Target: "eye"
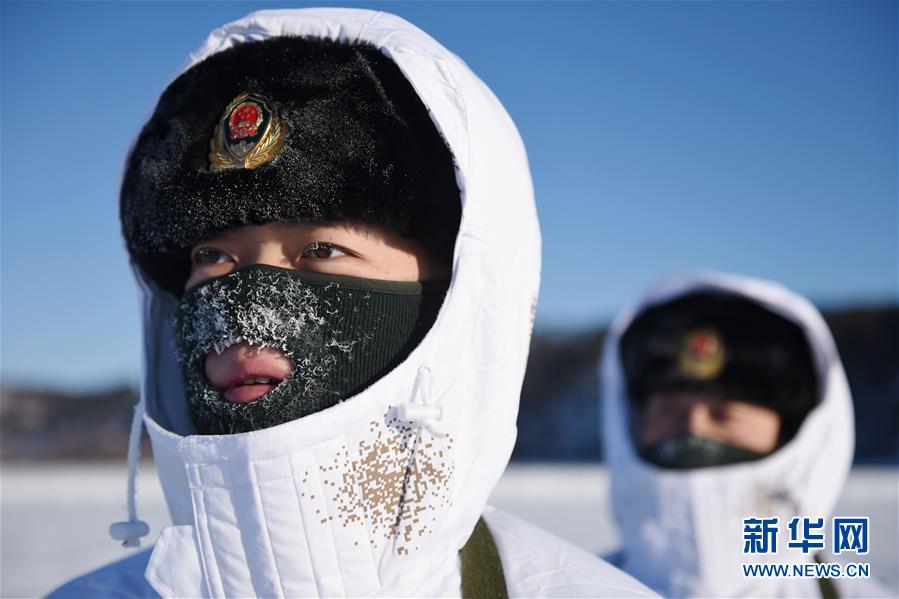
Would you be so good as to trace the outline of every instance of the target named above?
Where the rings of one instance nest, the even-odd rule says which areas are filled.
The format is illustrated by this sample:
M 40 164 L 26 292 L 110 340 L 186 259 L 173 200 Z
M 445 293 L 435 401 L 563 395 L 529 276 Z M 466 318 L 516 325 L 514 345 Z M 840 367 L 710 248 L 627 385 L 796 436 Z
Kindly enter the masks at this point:
M 196 248 L 192 255 L 192 263 L 198 266 L 234 262 L 234 259 L 229 255 L 222 251 L 207 247 Z
M 306 247 L 303 252 L 302 258 L 307 259 L 331 259 L 350 255 L 350 251 L 339 246 L 324 242 L 314 242 Z

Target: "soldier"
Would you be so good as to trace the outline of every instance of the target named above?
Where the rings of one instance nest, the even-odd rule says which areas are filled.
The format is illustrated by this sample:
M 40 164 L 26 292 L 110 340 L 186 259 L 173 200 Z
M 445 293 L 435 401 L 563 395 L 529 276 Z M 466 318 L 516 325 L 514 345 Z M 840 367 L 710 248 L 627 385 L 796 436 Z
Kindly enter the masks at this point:
M 125 241 L 143 292 L 145 377 L 135 426 L 145 423 L 174 525 L 164 529 L 154 548 L 75 580 L 55 596 L 325 597 L 348 596 L 646 596 L 646 587 L 594 557 L 485 504 L 510 455 L 539 279 L 539 233 L 525 152 L 513 123 L 496 98 L 461 61 L 413 25 L 385 13 L 346 9 L 260 11 L 214 31 L 164 93 L 129 156 L 120 198 Z M 112 535 L 132 546 L 148 530 L 136 515 L 132 500 L 129 521 L 112 525 Z
M 656 284 L 638 305 L 619 316 L 606 340 L 602 368 L 603 436 L 611 477 L 612 501 L 622 540 L 621 549 L 609 559 L 664 596 L 765 597 L 878 596 L 882 589 L 864 580 L 745 576 L 741 563 L 811 563 L 822 556 L 786 547 L 788 527 L 793 517 L 826 518 L 831 515 L 851 465 L 854 439 L 851 395 L 832 336 L 818 311 L 807 300 L 773 283 L 733 275 L 709 274 L 668 279 Z M 778 519 L 781 535 L 777 551 L 745 552 L 744 519 Z

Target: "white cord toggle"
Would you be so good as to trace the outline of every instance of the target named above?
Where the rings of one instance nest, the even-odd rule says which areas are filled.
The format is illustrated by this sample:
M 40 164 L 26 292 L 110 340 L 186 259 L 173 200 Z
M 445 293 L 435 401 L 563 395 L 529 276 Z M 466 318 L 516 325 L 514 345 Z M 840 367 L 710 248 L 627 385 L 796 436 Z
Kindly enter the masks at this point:
M 426 428 L 433 436 L 443 436 L 438 424 L 443 416 L 443 410 L 440 406 L 430 405 L 430 369 L 424 366 L 419 369 L 415 385 L 415 392 L 413 396 L 413 402 L 419 395 L 423 403 L 416 403 L 400 404 L 397 408 L 397 417 L 402 420 L 412 422 Z
M 126 547 L 138 547 L 140 544 L 140 538 L 149 534 L 149 525 L 145 522 L 141 520 L 136 520 L 132 521 L 125 521 L 112 523 L 109 527 L 109 534 L 114 540 L 122 541 L 122 545 Z
M 127 501 L 128 511 L 128 521 L 112 523 L 109 528 L 109 535 L 115 540 L 122 541 L 123 547 L 140 547 L 140 538 L 149 534 L 149 524 L 137 518 L 136 499 L 136 484 L 137 470 L 140 454 L 140 442 L 145 406 L 143 394 L 135 407 L 129 436 L 128 459 Z

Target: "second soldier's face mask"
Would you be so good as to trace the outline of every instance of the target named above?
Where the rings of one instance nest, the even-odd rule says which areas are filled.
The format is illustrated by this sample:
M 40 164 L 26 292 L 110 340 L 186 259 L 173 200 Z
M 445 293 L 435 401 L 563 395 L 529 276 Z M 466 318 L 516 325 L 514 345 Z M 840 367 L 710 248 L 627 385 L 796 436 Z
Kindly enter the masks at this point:
M 184 293 L 177 313 L 175 339 L 192 420 L 199 434 L 223 434 L 247 432 L 278 425 L 325 409 L 364 390 L 403 361 L 418 344 L 434 322 L 449 282 L 395 282 L 304 272 L 256 264 L 197 285 Z M 292 373 L 266 394 L 248 403 L 230 403 L 206 376 L 205 365 L 209 352 L 221 352 L 238 343 L 277 349 L 293 363 Z
M 692 469 L 727 465 L 757 460 L 768 455 L 696 435 L 692 433 L 683 434 L 665 439 L 639 451 L 640 455 L 649 462 L 661 467 L 671 469 Z

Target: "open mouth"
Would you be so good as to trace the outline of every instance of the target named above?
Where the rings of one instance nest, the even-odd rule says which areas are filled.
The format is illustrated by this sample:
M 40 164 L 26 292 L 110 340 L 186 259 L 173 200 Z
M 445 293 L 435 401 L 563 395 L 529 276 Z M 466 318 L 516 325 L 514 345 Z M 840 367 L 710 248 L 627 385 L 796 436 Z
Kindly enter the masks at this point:
M 223 391 L 224 400 L 234 403 L 246 403 L 254 401 L 258 399 L 275 388 L 283 380 L 270 377 L 249 377 L 239 382 L 233 386 Z
M 275 348 L 253 346 L 246 343 L 241 343 L 230 347 L 221 353 L 211 352 L 207 355 L 205 366 L 207 378 L 227 402 L 243 404 L 255 401 L 271 391 L 292 374 L 293 364 L 285 354 Z

